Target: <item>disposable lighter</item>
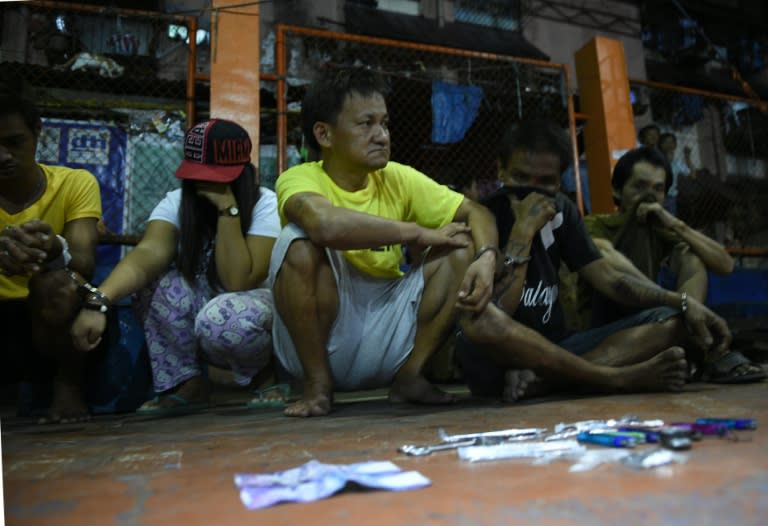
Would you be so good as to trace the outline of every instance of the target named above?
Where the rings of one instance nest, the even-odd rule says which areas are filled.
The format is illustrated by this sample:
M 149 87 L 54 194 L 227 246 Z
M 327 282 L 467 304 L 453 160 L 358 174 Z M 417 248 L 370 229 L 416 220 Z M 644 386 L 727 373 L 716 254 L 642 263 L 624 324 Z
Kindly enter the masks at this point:
M 697 424 L 719 424 L 724 425 L 730 429 L 743 430 L 753 430 L 757 428 L 757 423 L 755 419 L 738 419 L 716 418 L 698 418 L 696 421 Z
M 687 422 L 676 422 L 669 425 L 684 428 L 691 430 L 693 434 L 691 438 L 695 440 L 701 439 L 701 435 L 713 436 L 711 435 L 722 436 L 728 434 L 729 429 L 726 425 L 722 424 L 689 423 Z
M 619 432 L 625 432 L 642 433 L 644 436 L 644 441 L 648 443 L 659 443 L 659 434 L 658 429 L 652 429 L 640 427 L 627 426 L 623 426 L 618 428 Z
M 646 433 L 642 431 L 632 430 L 627 430 L 620 428 L 615 431 L 594 431 L 590 434 L 599 434 L 609 436 L 619 436 L 633 438 L 637 444 L 643 444 L 648 442 Z
M 599 433 L 581 432 L 577 437 L 578 442 L 592 444 L 601 445 L 610 447 L 627 448 L 633 448 L 636 444 L 635 438 L 628 436 L 618 436 Z

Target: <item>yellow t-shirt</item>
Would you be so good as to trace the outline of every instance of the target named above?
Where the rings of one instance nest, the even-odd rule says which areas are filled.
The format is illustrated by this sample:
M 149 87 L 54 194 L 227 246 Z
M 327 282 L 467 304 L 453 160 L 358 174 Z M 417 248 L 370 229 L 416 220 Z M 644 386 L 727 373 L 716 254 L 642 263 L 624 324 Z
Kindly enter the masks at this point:
M 40 198 L 25 209 L 15 214 L 9 214 L 0 207 L 0 230 L 9 225 L 17 226 L 33 219 L 39 219 L 49 224 L 55 234 L 62 234 L 66 223 L 77 219 L 101 217 L 101 199 L 97 180 L 90 172 L 80 169 L 73 169 L 61 166 L 50 166 L 39 164 L 47 181 L 46 190 Z M 24 276 L 8 276 L 0 275 L 0 300 L 24 298 L 28 295 L 28 278 Z
M 284 213 L 284 205 L 292 195 L 305 192 L 316 193 L 324 196 L 335 206 L 389 219 L 415 223 L 428 228 L 439 228 L 451 222 L 464 197 L 413 168 L 390 161 L 384 168 L 370 173 L 366 188 L 351 193 L 337 186 L 324 170 L 321 162 L 311 162 L 294 166 L 281 174 L 276 183 L 279 213 L 282 225 L 287 223 Z M 344 251 L 345 258 L 357 269 L 374 277 L 391 278 L 401 276 L 400 264 L 402 253 L 400 244 L 367 249 Z

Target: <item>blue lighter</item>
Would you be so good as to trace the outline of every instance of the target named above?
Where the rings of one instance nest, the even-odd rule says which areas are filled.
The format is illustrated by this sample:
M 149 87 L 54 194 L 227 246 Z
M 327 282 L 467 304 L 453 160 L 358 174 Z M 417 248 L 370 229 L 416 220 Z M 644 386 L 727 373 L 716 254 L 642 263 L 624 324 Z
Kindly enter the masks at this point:
M 628 448 L 633 448 L 636 444 L 636 440 L 634 437 L 615 434 L 606 434 L 585 432 L 581 432 L 577 437 L 578 442 L 600 445 L 611 447 Z
M 637 432 L 645 434 L 645 442 L 650 443 L 659 443 L 659 435 L 658 428 L 642 427 L 626 426 L 622 426 L 618 428 L 619 432 Z

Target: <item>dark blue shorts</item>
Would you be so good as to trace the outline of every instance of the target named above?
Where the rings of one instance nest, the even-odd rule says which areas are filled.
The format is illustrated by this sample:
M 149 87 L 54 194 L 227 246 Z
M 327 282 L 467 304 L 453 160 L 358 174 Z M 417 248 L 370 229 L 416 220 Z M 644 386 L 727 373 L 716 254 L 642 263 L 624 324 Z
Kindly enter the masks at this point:
M 497 365 L 471 342 L 467 340 L 459 333 L 456 344 L 456 353 L 462 368 L 465 380 L 471 392 L 478 396 L 500 396 L 504 388 L 504 377 L 505 369 Z M 662 322 L 679 314 L 679 310 L 666 307 L 648 309 L 596 328 L 574 334 L 556 343 L 575 355 L 582 355 L 594 349 L 603 341 L 610 336 L 623 330 L 642 325 Z
M 558 342 L 558 345 L 572 353 L 578 355 L 582 355 L 594 349 L 604 340 L 615 333 L 623 330 L 642 325 L 662 322 L 678 314 L 679 310 L 668 307 L 656 307 L 658 308 L 647 309 L 599 327 L 576 333 Z

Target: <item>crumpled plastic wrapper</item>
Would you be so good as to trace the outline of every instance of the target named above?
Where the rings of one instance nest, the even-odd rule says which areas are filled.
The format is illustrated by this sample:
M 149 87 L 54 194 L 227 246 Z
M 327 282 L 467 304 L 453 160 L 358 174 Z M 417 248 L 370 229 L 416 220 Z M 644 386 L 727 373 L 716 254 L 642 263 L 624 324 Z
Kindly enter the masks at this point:
M 241 501 L 249 509 L 258 509 L 267 507 L 283 502 L 310 502 L 326 498 L 342 490 L 350 483 L 367 488 L 397 491 L 417 489 L 431 485 L 431 481 L 416 471 L 404 471 L 396 465 L 387 461 L 373 461 L 351 464 L 326 464 L 313 460 L 303 465 L 284 471 L 262 474 L 239 473 L 234 476 L 235 485 L 239 488 Z
M 639 451 L 623 458 L 622 462 L 627 465 L 637 469 L 647 469 L 661 466 L 672 463 L 677 463 L 681 464 L 687 462 L 688 458 L 687 454 L 670 451 L 666 449 L 658 448 L 648 450 Z

